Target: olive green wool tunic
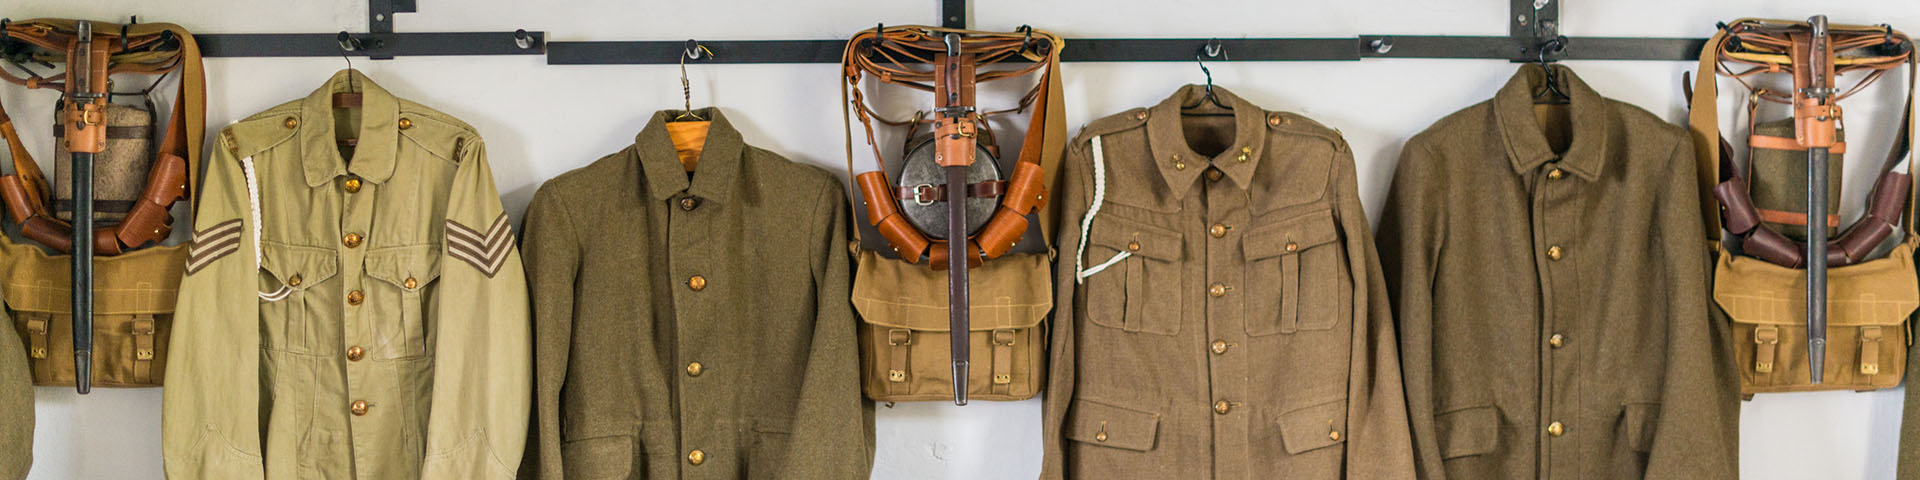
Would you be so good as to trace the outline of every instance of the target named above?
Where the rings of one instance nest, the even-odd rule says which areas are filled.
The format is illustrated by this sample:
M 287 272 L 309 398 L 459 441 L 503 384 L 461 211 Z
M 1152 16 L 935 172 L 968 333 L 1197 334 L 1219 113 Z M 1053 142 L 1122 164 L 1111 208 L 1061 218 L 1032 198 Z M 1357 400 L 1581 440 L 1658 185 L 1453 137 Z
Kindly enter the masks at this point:
M 866 480 L 873 464 L 873 409 L 861 394 L 848 246 L 848 207 L 841 182 L 828 172 L 743 143 L 741 135 L 715 108 L 695 112 L 712 121 L 694 173 L 685 172 L 664 125 L 683 112 L 658 111 L 629 147 L 544 183 L 527 210 L 525 249 L 534 301 L 537 376 L 534 427 L 521 477 L 544 479 L 765 479 Z
M 1736 479 L 1739 390 L 1727 325 L 1708 318 L 1708 258 L 1695 183 L 1693 153 L 1685 130 L 1633 106 L 1601 97 L 1564 66 L 1554 66 L 1570 99 L 1564 115 L 1536 115 L 1532 92 L 1545 89 L 1542 67 L 1526 65 L 1492 99 L 1447 116 L 1407 142 L 1393 181 L 1377 237 L 1397 315 L 1408 403 L 1421 479 Z

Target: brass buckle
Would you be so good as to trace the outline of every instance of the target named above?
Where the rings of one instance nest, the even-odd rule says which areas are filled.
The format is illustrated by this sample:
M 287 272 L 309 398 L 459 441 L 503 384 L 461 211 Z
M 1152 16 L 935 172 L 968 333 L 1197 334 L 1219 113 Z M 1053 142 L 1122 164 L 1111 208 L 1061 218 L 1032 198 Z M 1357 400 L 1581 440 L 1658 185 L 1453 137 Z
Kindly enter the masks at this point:
M 910 330 L 906 329 L 889 329 L 889 345 L 896 346 L 910 345 L 911 341 Z

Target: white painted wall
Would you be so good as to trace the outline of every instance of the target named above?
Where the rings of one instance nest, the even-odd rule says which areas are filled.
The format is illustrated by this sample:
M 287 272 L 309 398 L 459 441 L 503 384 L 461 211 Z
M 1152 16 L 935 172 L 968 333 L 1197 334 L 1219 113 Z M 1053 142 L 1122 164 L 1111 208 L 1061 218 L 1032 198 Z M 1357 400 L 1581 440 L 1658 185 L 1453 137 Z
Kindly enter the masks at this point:
M 674 66 L 548 66 L 537 56 L 515 57 L 425 58 L 353 62 L 391 91 L 457 116 L 477 126 L 485 137 L 506 207 L 517 216 L 540 182 L 625 146 L 652 111 L 682 104 Z M 1480 60 L 1371 60 L 1356 62 L 1212 64 L 1216 82 L 1267 108 L 1299 112 L 1342 130 L 1357 152 L 1363 203 L 1377 215 L 1401 142 L 1445 114 L 1487 98 L 1513 73 L 1513 64 Z M 1328 2 L 1109 0 L 1056 1 L 975 0 L 973 19 L 980 28 L 1009 30 L 1023 23 L 1077 37 L 1196 37 L 1347 36 L 1363 33 L 1505 35 L 1506 2 L 1383 0 Z M 934 23 L 938 9 L 934 0 L 693 1 L 689 2 L 422 0 L 419 13 L 398 15 L 400 31 L 547 30 L 558 40 L 800 39 L 841 38 L 874 24 Z M 1895 390 L 1863 394 L 1848 392 L 1767 395 L 1744 405 L 1743 476 L 1754 479 L 1893 479 L 1902 392 Z M 1024 479 L 1039 471 L 1039 401 L 961 406 L 927 403 L 880 407 L 876 479 Z M 160 479 L 159 390 L 99 390 L 83 398 L 64 388 L 38 388 L 35 479 Z M 835 66 L 817 65 L 691 66 L 695 105 L 721 105 L 750 142 L 805 162 L 838 167 L 842 160 Z M 1910 2 L 1777 0 L 1732 3 L 1703 0 L 1572 1 L 1563 11 L 1565 34 L 1588 36 L 1706 36 L 1717 22 L 1743 17 L 1798 18 L 1824 11 L 1838 22 L 1887 23 L 1920 31 L 1920 6 Z M 171 21 L 201 32 L 329 32 L 365 29 L 364 3 L 278 0 L 0 0 L 0 14 L 18 19 L 43 16 Z M 345 64 L 337 59 L 208 59 L 211 130 L 273 105 L 305 95 Z M 1064 68 L 1070 126 L 1162 99 L 1180 85 L 1202 79 L 1190 63 L 1126 64 L 1068 64 Z M 1676 121 L 1685 121 L 1678 76 L 1693 66 L 1682 62 L 1569 62 L 1596 90 Z M 1846 104 L 1858 159 L 1878 156 L 1886 147 L 1894 112 L 1900 92 L 1885 86 Z M 43 118 L 51 102 L 49 92 L 0 87 L 0 94 L 43 163 L 52 150 Z M 1850 193 L 1868 188 L 1872 161 L 1855 160 L 1846 173 Z M 1845 205 L 1852 216 L 1861 208 L 1857 197 Z

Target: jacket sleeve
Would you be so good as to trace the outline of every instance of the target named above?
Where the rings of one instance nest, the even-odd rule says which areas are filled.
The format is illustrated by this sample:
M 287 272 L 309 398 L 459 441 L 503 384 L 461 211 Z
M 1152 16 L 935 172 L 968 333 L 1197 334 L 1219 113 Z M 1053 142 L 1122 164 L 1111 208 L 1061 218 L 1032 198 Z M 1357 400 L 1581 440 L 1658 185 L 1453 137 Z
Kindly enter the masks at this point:
M 533 300 L 534 348 L 536 354 L 533 416 L 520 477 L 530 479 L 563 480 L 565 476 L 562 458 L 560 422 L 560 394 L 565 385 L 570 354 L 575 296 L 574 286 L 581 261 L 579 237 L 560 194 L 543 186 L 530 202 L 525 218 L 524 254 L 529 288 Z
M 26 477 L 32 458 L 32 450 L 35 415 L 34 396 L 26 350 L 13 328 L 13 324 L 4 309 L 0 309 L 0 443 L 12 451 L 0 456 L 0 479 L 17 479 Z
M 434 373 L 422 479 L 452 479 L 513 478 L 523 454 L 532 384 L 529 315 L 524 270 L 485 155 L 484 144 L 475 138 L 460 156 L 447 202 L 437 303 L 432 305 Z
M 816 213 L 811 224 L 819 227 L 812 268 L 815 285 L 815 324 L 797 408 L 793 421 L 793 431 L 783 470 L 776 478 L 835 479 L 852 480 L 870 478 L 874 457 L 875 428 L 873 406 L 862 395 L 855 317 L 851 302 L 851 267 L 848 249 L 849 208 L 843 187 L 833 179 L 815 196 Z
M 200 189 L 185 277 L 181 283 L 169 345 L 168 374 L 163 392 L 162 429 L 164 468 L 169 478 L 218 479 L 250 479 L 263 477 L 260 399 L 262 386 L 254 380 L 259 378 L 260 337 L 258 248 L 253 234 L 256 230 L 248 189 L 248 175 L 240 158 L 235 158 L 231 136 L 222 135 L 208 162 L 207 175 Z
M 1436 431 L 1432 333 L 1434 269 L 1437 255 L 1446 235 L 1444 218 L 1440 207 L 1445 201 L 1434 186 L 1440 183 L 1428 170 L 1431 154 L 1422 146 L 1421 137 L 1416 137 L 1403 149 L 1383 211 L 1377 241 L 1386 293 L 1397 323 L 1400 362 L 1407 413 L 1412 439 L 1415 478 L 1438 480 L 1446 479 Z
M 1703 215 L 1698 205 L 1691 142 L 1682 136 L 1667 162 L 1667 184 L 1661 194 L 1655 229 L 1665 271 L 1667 324 L 1666 367 L 1662 384 L 1662 401 L 1646 472 L 1647 479 L 1736 478 L 1738 474 L 1739 373 L 1735 368 L 1730 326 L 1711 318 L 1709 259 L 1699 227 Z
M 1349 369 L 1346 472 L 1353 478 L 1411 478 L 1414 472 L 1411 438 L 1390 304 L 1386 292 L 1386 286 L 1364 209 L 1358 197 L 1356 173 L 1351 150 L 1343 145 L 1335 161 L 1335 210 L 1344 240 L 1354 292 Z
M 1082 231 L 1080 220 L 1090 206 L 1090 173 L 1084 169 L 1091 164 L 1090 155 L 1082 142 L 1074 142 L 1068 146 L 1059 174 L 1063 177 L 1059 182 L 1063 190 L 1055 195 L 1060 208 L 1054 231 L 1053 249 L 1060 254 L 1055 264 L 1054 285 L 1056 289 L 1049 336 L 1051 340 L 1047 366 L 1047 385 L 1043 399 L 1043 464 L 1039 478 L 1049 480 L 1063 480 L 1066 476 L 1067 453 L 1064 423 L 1074 396 L 1076 362 L 1074 329 L 1075 325 L 1076 259 L 1078 242 Z

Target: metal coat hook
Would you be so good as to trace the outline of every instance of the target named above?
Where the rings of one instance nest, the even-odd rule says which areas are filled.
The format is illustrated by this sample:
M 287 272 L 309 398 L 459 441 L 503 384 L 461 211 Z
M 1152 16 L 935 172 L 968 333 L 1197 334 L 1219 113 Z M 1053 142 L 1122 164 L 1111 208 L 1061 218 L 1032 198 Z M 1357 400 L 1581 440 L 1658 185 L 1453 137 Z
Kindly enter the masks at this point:
M 1380 37 L 1369 42 L 1369 47 L 1377 54 L 1385 54 L 1389 52 L 1394 48 L 1393 37 Z
M 699 44 L 695 39 L 687 39 L 686 46 L 683 51 L 684 57 L 682 63 L 684 64 L 685 59 L 699 60 L 701 57 L 701 52 L 704 51 L 710 56 L 712 52 L 704 46 Z
M 355 38 L 346 31 L 341 31 L 336 35 L 336 40 L 339 46 L 340 50 L 344 52 L 361 50 L 363 46 L 361 40 Z
M 1207 58 L 1224 58 L 1224 49 L 1218 38 L 1210 39 L 1195 55 L 1195 60 L 1206 79 L 1204 101 L 1213 103 L 1217 107 L 1232 109 L 1222 103 L 1214 93 L 1213 82 L 1210 69 L 1205 65 L 1203 56 Z
M 525 29 L 517 29 L 514 34 L 514 41 L 517 47 L 521 49 L 530 49 L 533 45 L 533 39 Z
M 1219 58 L 1223 52 L 1223 46 L 1217 38 L 1208 41 L 1203 48 L 1202 51 L 1207 58 Z

